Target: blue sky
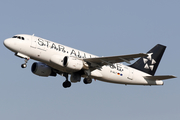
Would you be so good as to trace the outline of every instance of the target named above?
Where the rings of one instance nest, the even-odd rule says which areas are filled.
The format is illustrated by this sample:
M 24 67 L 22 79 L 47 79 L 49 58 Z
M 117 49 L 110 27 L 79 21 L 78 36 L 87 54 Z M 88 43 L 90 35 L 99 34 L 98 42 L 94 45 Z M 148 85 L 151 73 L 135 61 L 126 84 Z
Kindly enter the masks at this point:
M 72 85 L 71 89 L 65 89 L 61 86 L 65 79 L 61 76 L 44 78 L 34 75 L 31 71 L 31 66 L 34 60 L 29 60 L 27 69 L 23 69 L 19 66 L 25 61 L 23 59 L 15 57 L 13 53 L 4 47 L 3 40 L 17 34 L 34 34 L 37 36 L 99 56 L 105 56 L 120 55 L 146 52 L 158 43 L 168 46 L 157 71 L 155 75 L 174 75 L 179 76 L 179 65 L 180 57 L 179 53 L 180 25 L 180 18 L 179 14 L 180 8 L 180 0 L 153 0 L 149 1 L 139 0 L 129 0 L 125 1 L 115 0 L 93 0 L 89 1 L 79 0 L 65 0 L 67 1 L 55 0 L 48 1 L 36 0 L 27 1 L 21 0 L 1 0 L 0 9 L 1 20 L 0 21 L 0 36 L 1 42 L 0 47 L 1 59 L 0 99 L 0 119 L 5 120 L 10 120 L 14 119 L 23 120 L 35 120 L 44 119 L 42 120 L 57 119 L 71 120 L 73 119 L 98 120 L 102 119 L 107 120 L 111 119 L 116 120 L 122 119 L 127 120 L 137 120 L 141 119 L 152 120 L 159 120 L 160 119 L 167 120 L 171 119 L 176 120 L 180 119 L 180 93 L 180 83 L 179 78 L 166 80 L 164 86 L 128 86 L 116 84 L 112 84 L 98 81 L 94 81 L 89 85 L 84 85 L 82 81 Z

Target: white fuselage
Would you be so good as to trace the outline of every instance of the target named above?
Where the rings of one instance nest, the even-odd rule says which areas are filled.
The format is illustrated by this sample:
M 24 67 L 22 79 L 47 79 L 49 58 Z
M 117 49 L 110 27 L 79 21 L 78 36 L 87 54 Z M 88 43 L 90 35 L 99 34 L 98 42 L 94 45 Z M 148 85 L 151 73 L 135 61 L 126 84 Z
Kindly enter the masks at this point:
M 24 40 L 23 40 L 15 38 L 10 38 L 5 40 L 4 42 L 11 51 L 22 54 L 32 59 L 42 62 L 55 69 L 64 72 L 71 74 L 71 71 L 68 71 L 65 67 L 59 66 L 51 62 L 51 59 L 53 55 L 66 56 L 74 56 L 80 59 L 86 58 L 90 58 L 99 57 L 79 50 L 62 45 L 39 37 L 28 35 L 19 35 L 24 37 L 26 39 Z M 114 64 L 115 68 L 110 66 L 111 65 L 105 65 L 100 69 L 96 69 L 91 72 L 91 77 L 95 79 L 97 79 L 101 81 L 115 83 L 125 84 L 146 85 L 163 85 L 163 81 L 159 80 L 155 81 L 147 80 L 142 76 L 151 76 L 148 74 L 143 72 L 125 65 L 117 63 Z

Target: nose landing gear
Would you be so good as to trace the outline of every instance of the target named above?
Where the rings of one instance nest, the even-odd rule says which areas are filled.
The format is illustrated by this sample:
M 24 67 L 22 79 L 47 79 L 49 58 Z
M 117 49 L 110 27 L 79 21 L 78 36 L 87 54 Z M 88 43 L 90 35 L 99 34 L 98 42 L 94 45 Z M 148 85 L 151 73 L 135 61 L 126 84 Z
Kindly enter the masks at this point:
M 26 59 L 25 60 L 25 63 L 21 65 L 22 68 L 26 68 L 28 66 L 26 65 L 28 61 L 30 58 L 30 57 L 24 54 L 18 52 L 14 54 L 16 55 L 15 56 L 22 58 Z
M 30 58 L 26 58 L 25 61 L 25 63 L 21 65 L 22 68 L 26 68 L 27 67 L 27 63 L 29 59 Z

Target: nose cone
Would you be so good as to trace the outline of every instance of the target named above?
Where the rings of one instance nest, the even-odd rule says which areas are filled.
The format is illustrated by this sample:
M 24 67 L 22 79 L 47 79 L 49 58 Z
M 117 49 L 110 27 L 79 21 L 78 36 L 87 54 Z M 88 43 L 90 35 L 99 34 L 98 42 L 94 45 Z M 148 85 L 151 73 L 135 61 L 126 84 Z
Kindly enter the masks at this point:
M 6 48 L 7 46 L 8 50 L 9 48 L 10 50 L 13 45 L 14 41 L 11 39 L 5 39 L 7 40 L 3 40 L 5 41 L 3 42 Z
M 11 40 L 7 39 L 5 40 L 4 41 L 4 46 L 8 47 L 10 43 L 10 41 Z

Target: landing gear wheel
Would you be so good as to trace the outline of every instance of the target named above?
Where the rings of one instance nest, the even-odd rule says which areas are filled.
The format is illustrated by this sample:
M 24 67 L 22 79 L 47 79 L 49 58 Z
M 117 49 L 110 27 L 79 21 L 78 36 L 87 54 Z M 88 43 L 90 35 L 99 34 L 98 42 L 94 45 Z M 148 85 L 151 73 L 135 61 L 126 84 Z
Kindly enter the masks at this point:
M 27 64 L 26 64 L 30 58 L 26 58 L 25 61 L 25 63 L 21 65 L 22 68 L 26 68 L 27 66 Z
M 63 82 L 63 87 L 65 88 L 69 88 L 71 86 L 71 82 L 70 81 L 67 81 Z
M 64 88 L 69 88 L 71 85 L 71 83 L 68 79 L 68 73 L 63 73 L 63 75 L 66 79 L 64 83 L 63 81 L 63 84 L 62 84 Z
M 84 84 L 89 84 L 93 81 L 92 80 L 91 78 L 84 78 L 84 81 L 83 79 Z
M 22 64 L 21 66 L 22 68 L 26 68 L 28 66 L 26 64 Z

